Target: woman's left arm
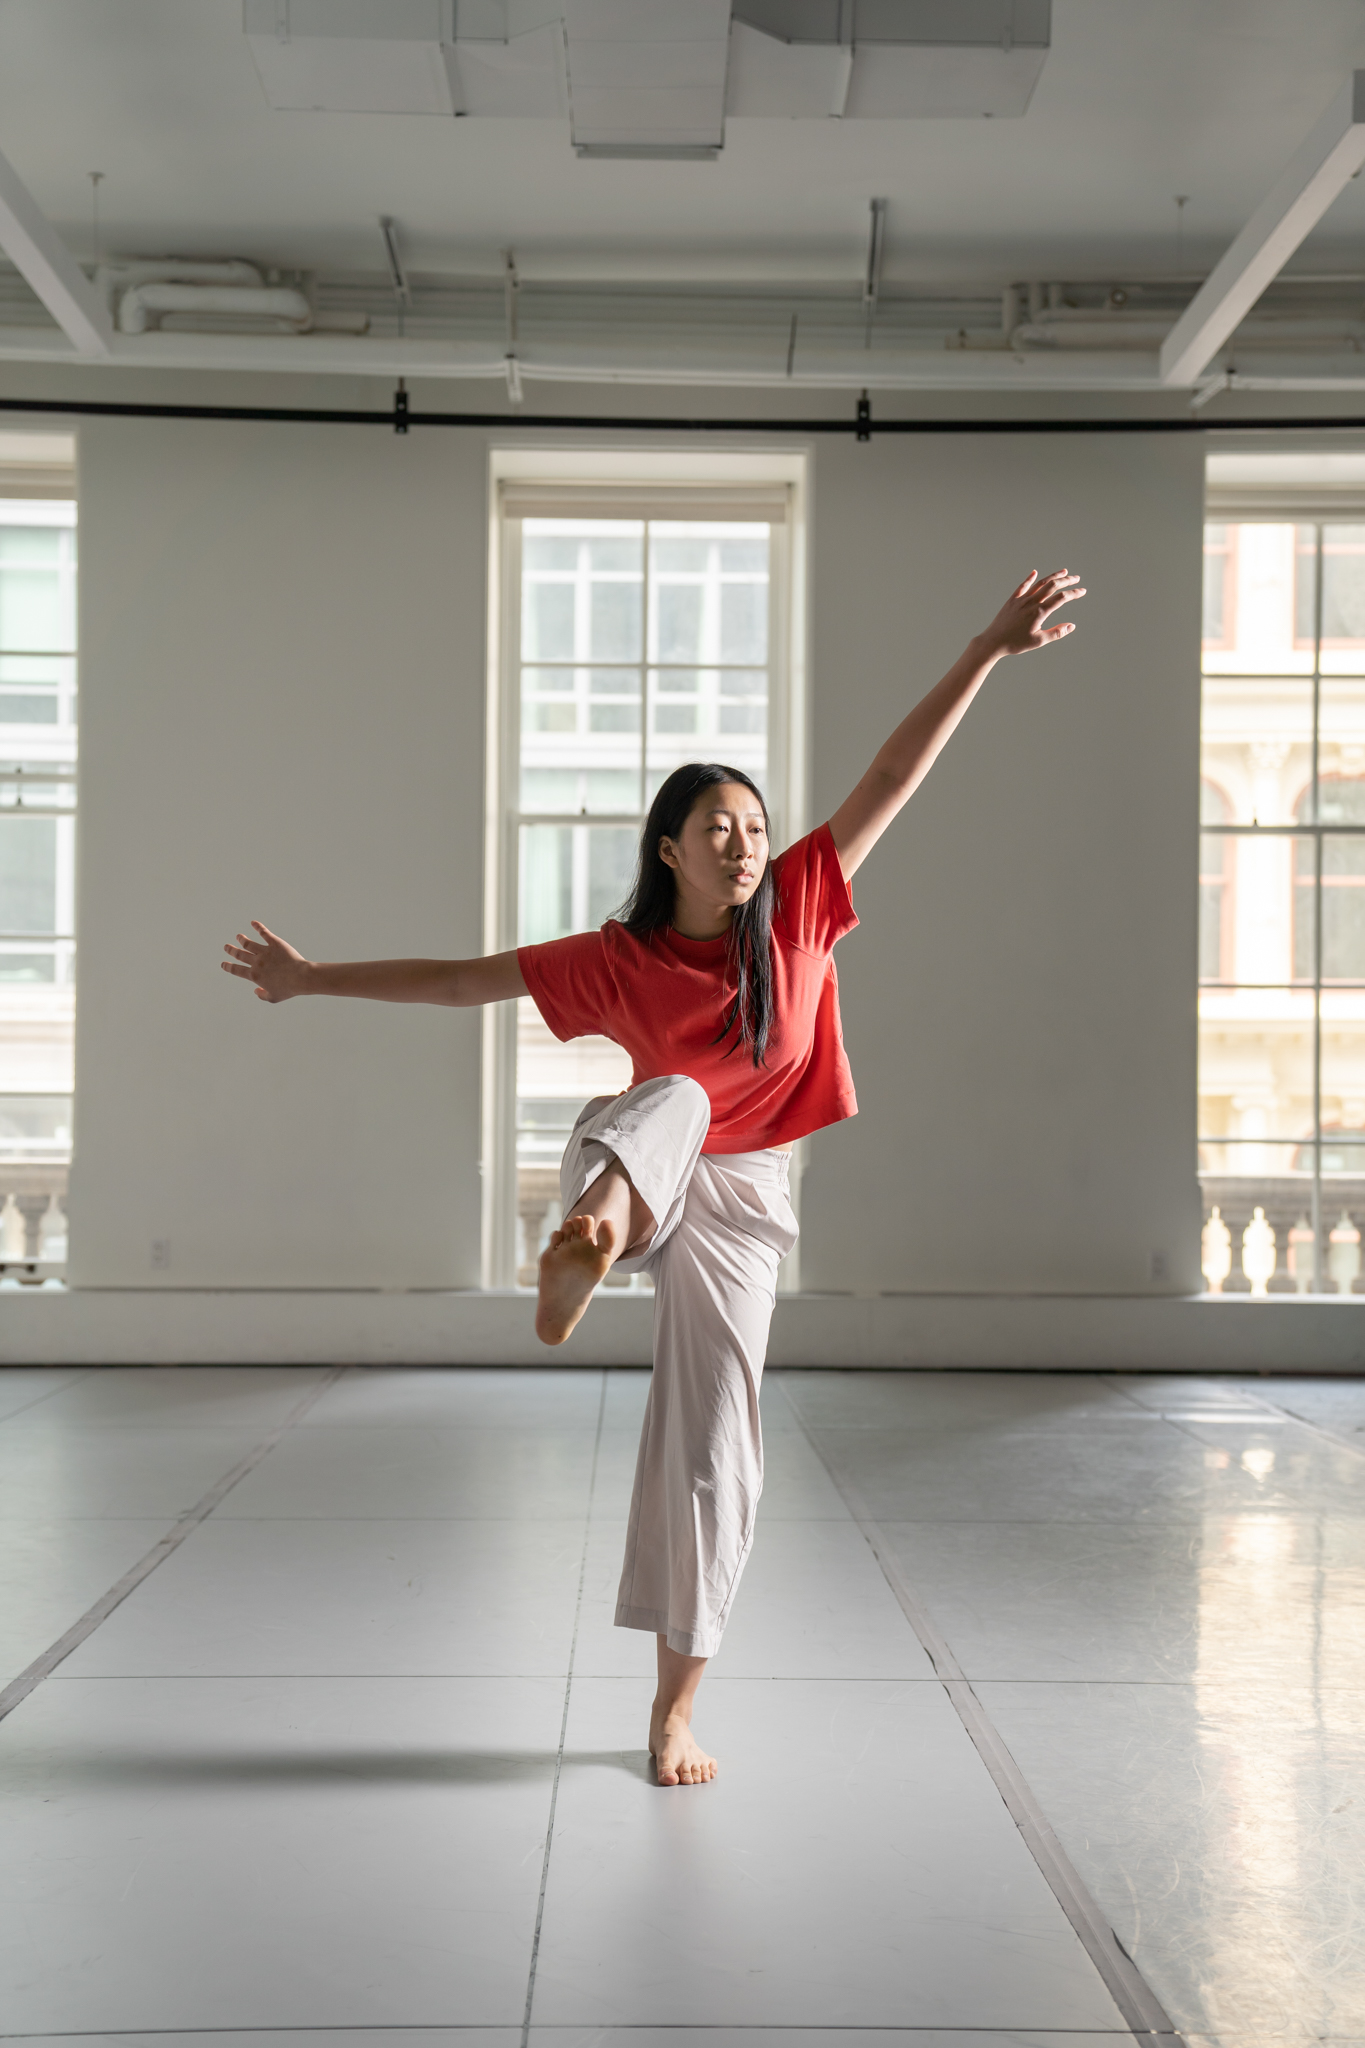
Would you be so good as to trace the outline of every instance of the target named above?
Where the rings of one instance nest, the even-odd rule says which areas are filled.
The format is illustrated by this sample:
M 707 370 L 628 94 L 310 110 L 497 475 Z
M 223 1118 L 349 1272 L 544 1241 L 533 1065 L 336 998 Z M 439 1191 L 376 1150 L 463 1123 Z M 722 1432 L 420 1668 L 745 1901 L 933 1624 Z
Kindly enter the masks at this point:
M 1040 579 L 1033 571 L 1010 596 L 989 628 L 971 641 L 959 660 L 896 728 L 848 798 L 830 818 L 830 828 L 844 878 L 849 880 L 893 819 L 921 783 L 993 667 L 1004 656 L 1039 648 L 1070 634 L 1073 624 L 1048 625 L 1047 621 L 1064 604 L 1085 595 L 1077 577 L 1062 569 Z

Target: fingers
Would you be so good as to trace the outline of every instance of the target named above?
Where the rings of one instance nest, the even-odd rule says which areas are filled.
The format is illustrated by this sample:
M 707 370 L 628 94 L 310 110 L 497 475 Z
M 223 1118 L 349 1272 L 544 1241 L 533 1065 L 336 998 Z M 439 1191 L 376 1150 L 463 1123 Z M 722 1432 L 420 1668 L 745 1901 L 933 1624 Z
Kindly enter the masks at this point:
M 1037 579 L 1036 570 L 1031 570 L 1021 583 L 1014 590 L 1011 594 L 1012 598 L 1018 599 L 1027 593 L 1030 587 Z
M 1066 603 L 1082 597 L 1087 594 L 1084 587 L 1077 586 L 1072 588 L 1061 588 L 1048 599 L 1039 603 L 1038 616 L 1044 618 Z

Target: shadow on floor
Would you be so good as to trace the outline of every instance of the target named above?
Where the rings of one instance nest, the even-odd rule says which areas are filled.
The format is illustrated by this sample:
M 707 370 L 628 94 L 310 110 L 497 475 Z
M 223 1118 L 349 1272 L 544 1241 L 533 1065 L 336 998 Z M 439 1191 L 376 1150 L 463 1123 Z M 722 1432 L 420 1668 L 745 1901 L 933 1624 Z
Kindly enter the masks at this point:
M 557 1755 L 550 1751 L 505 1753 L 429 1750 L 399 1752 L 350 1750 L 158 1755 L 104 1751 L 94 1754 L 61 1756 L 62 1773 L 84 1783 L 112 1786 L 298 1784 L 352 1780 L 371 1783 L 504 1784 L 532 1781 L 553 1772 Z M 646 1751 L 564 1751 L 563 1768 L 602 1767 L 616 1769 L 647 1783 L 654 1783 L 651 1761 Z

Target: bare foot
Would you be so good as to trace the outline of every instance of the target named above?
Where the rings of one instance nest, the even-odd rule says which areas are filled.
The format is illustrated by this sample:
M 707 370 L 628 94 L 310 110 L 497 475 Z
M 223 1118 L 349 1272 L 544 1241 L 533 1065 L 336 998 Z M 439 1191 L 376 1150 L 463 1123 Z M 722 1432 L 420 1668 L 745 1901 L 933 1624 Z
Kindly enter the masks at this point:
M 539 1263 L 539 1299 L 535 1322 L 536 1335 L 544 1344 L 553 1346 L 564 1342 L 585 1311 L 594 1290 L 610 1269 L 615 1241 L 611 1223 L 603 1218 L 593 1239 L 593 1218 L 579 1215 L 567 1218 L 562 1228 L 554 1231 Z
M 705 1753 L 696 1742 L 686 1719 L 676 1712 L 664 1714 L 656 1705 L 651 1718 L 650 1753 L 655 1759 L 659 1785 L 698 1784 L 713 1780 L 718 1772 L 718 1762 Z

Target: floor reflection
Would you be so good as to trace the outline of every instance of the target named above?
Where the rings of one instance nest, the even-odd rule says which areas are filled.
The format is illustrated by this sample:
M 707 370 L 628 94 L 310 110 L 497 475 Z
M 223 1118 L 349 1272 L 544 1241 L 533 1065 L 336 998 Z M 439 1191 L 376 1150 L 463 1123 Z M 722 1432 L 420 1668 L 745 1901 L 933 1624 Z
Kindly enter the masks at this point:
M 1361 1569 L 1331 1555 L 1333 1529 L 1326 1518 L 1266 1510 L 1205 1518 L 1198 1572 L 1198 1649 L 1194 1687 L 1199 1780 L 1205 1809 L 1195 1835 L 1203 1861 L 1197 1910 L 1185 1922 L 1202 1951 L 1196 1972 L 1201 2026 L 1213 2034 L 1288 2035 L 1295 2039 L 1365 2032 L 1365 1944 L 1360 1923 L 1365 1859 L 1362 1708 L 1365 1658 Z M 1273 1653 L 1274 1685 L 1230 1683 L 1250 1643 Z M 1241 1469 L 1268 1485 L 1276 1475 L 1276 1448 L 1254 1443 L 1239 1452 Z

